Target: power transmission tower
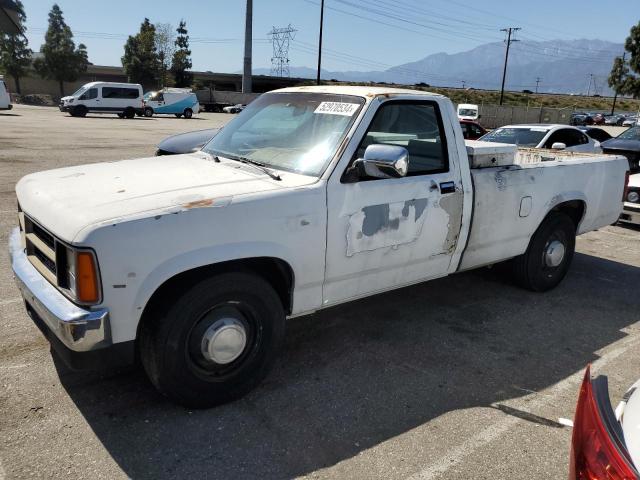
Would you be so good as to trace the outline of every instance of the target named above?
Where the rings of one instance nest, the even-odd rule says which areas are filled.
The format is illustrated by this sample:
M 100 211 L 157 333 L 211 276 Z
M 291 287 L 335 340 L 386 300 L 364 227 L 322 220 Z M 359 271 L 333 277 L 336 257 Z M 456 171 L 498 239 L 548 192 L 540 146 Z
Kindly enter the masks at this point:
M 586 97 L 590 96 L 591 85 L 594 78 L 594 76 L 591 72 L 589 75 L 589 81 L 587 93 Z
M 507 37 L 506 42 L 507 46 L 506 49 L 502 81 L 500 99 L 500 105 L 504 104 L 503 103 L 504 90 L 508 60 L 509 52 L 511 43 L 515 42 L 520 40 L 512 39 L 512 33 L 513 33 L 521 29 L 520 27 L 509 27 L 500 30 L 507 33 Z
M 290 43 L 294 38 L 294 34 L 297 30 L 289 24 L 287 27 L 277 28 L 274 26 L 268 34 L 272 40 L 273 49 L 271 74 L 276 76 L 285 77 L 290 77 L 289 66 L 289 60 L 288 55 Z
M 536 83 L 535 92 L 537 95 L 538 91 L 539 83 L 540 83 L 542 79 L 540 77 L 536 77 Z
M 461 80 L 462 85 L 462 89 L 465 89 L 466 84 L 466 80 Z

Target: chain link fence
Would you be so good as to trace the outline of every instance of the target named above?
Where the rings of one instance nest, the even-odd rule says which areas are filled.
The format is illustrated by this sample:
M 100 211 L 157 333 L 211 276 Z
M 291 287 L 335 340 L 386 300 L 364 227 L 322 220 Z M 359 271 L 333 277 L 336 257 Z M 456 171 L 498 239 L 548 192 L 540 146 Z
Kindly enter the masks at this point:
M 574 108 L 560 108 L 538 107 L 486 105 L 479 105 L 480 123 L 486 128 L 495 128 L 510 124 L 539 123 L 549 123 L 568 124 L 571 115 L 574 111 Z

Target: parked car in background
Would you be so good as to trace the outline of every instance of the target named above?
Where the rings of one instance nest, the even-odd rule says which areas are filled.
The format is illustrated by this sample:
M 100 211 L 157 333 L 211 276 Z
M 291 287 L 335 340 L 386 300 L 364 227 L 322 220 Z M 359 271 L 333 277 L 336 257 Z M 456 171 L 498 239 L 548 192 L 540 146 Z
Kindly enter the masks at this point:
M 619 220 L 623 222 L 632 223 L 636 225 L 640 225 L 640 173 L 630 175 L 627 191 L 625 196 L 625 200 L 623 210 Z
M 624 121 L 622 122 L 622 126 L 629 126 L 629 127 L 638 125 L 639 123 L 639 117 L 636 115 L 631 115 L 626 117 Z
M 143 113 L 145 117 L 150 117 L 156 114 L 172 114 L 179 118 L 183 116 L 188 119 L 193 115 L 199 113 L 200 108 L 198 100 L 195 94 L 190 89 L 172 88 L 164 88 L 164 90 L 149 92 L 144 95 L 145 104 Z
M 60 111 L 66 112 L 75 117 L 83 117 L 90 113 L 114 113 L 121 117 L 134 118 L 136 114 L 143 114 L 144 103 L 142 86 L 138 84 L 107 82 L 91 82 L 86 84 L 69 96 L 62 97 L 59 106 Z
M 577 127 L 585 133 L 590 137 L 595 140 L 601 143 L 612 138 L 613 138 L 609 133 L 601 128 L 594 127 L 588 126 Z
M 466 120 L 460 120 L 460 124 L 463 134 L 464 138 L 468 140 L 474 140 L 478 139 L 482 136 L 487 133 L 487 130 L 483 128 L 480 124 L 474 121 Z
M 223 112 L 228 113 L 240 113 L 247 106 L 243 104 L 237 104 L 235 105 L 229 106 L 222 108 Z
M 170 136 L 162 140 L 157 146 L 156 155 L 169 155 L 191 153 L 199 150 L 210 140 L 216 135 L 219 129 L 204 129 Z
M 619 135 L 602 143 L 602 149 L 604 153 L 622 155 L 628 159 L 631 173 L 636 173 L 640 172 L 640 126 L 630 128 Z
M 611 115 L 605 115 L 605 125 L 618 126 L 622 126 L 626 118 L 626 115 L 622 114 L 615 114 Z
M 640 464 L 640 379 L 628 390 L 615 410 L 612 408 L 608 390 L 608 381 L 606 375 L 591 379 L 590 367 L 587 367 L 579 393 L 574 419 L 569 464 L 569 480 L 635 480 L 640 479 L 638 468 Z
M 591 138 L 576 127 L 558 124 L 524 124 L 522 125 L 509 125 L 495 129 L 478 139 L 482 141 L 513 144 L 523 147 L 565 150 L 588 153 L 598 153 L 602 152 L 599 142 Z
M 0 110 L 11 110 L 13 106 L 12 107 L 10 96 L 6 88 L 6 84 L 5 84 L 3 76 L 0 75 Z
M 476 121 L 480 118 L 478 105 L 474 104 L 459 104 L 457 108 L 457 112 L 459 120 L 465 120 Z
M 604 125 L 605 123 L 605 115 L 602 113 L 594 113 L 590 115 L 593 119 L 593 124 L 596 125 Z
M 580 112 L 575 112 L 570 115 L 569 124 L 574 126 L 578 126 L 591 125 L 594 123 L 593 119 L 588 113 Z

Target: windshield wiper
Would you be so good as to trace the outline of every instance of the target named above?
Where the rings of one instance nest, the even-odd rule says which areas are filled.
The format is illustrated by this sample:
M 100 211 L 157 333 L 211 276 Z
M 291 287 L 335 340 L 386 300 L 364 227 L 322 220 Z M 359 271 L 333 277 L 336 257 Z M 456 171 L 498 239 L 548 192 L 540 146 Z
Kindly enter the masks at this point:
M 266 174 L 272 179 L 280 181 L 281 179 L 280 175 L 274 172 L 267 168 L 265 164 L 245 157 L 239 156 L 231 156 L 223 155 L 227 158 L 246 164 L 251 165 L 257 168 Z

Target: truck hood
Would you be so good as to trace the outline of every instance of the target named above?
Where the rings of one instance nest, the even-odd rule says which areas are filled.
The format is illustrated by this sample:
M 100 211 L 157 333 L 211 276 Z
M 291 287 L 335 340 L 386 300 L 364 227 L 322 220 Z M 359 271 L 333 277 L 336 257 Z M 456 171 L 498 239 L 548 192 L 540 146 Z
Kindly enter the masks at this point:
M 202 151 L 191 154 L 148 158 L 85 165 L 58 169 L 31 174 L 22 178 L 16 186 L 18 201 L 23 211 L 39 224 L 64 241 L 73 242 L 82 230 L 92 225 L 115 223 L 139 216 L 143 217 L 198 207 L 228 205 L 238 195 L 272 191 L 302 186 L 315 182 L 316 178 L 286 172 L 281 175 L 282 181 L 274 180 L 253 166 L 223 159 L 218 163 Z

